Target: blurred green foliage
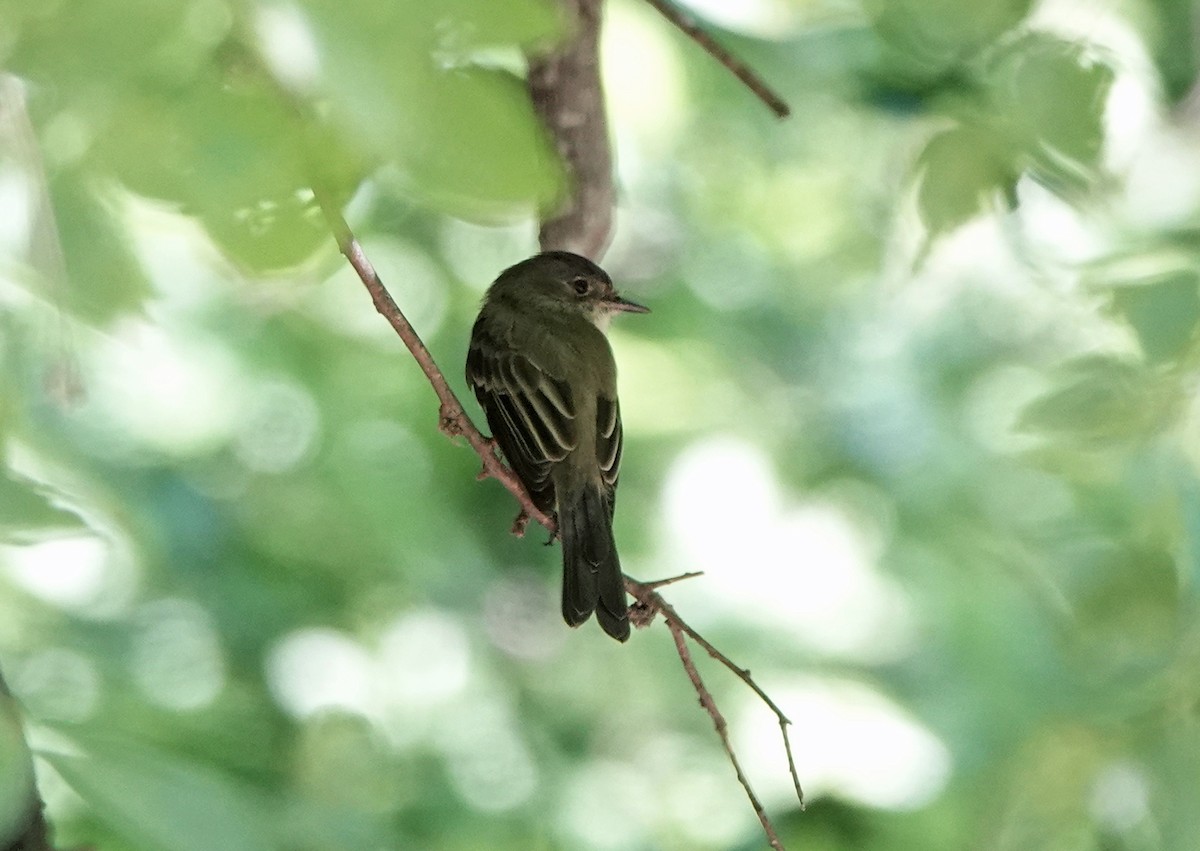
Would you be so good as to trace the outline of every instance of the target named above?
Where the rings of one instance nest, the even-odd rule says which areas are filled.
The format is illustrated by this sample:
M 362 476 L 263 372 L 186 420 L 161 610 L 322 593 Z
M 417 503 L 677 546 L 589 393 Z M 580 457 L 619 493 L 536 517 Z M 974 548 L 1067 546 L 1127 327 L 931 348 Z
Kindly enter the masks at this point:
M 460 365 L 480 292 L 501 268 L 533 251 L 536 218 L 564 197 L 568 182 L 523 93 L 521 51 L 550 47 L 568 28 L 552 0 L 304 0 L 292 4 L 226 0 L 0 1 L 0 611 L 0 662 L 23 708 L 57 842 L 109 849 L 748 849 L 764 841 L 660 624 L 618 647 L 590 627 L 572 633 L 556 617 L 558 551 L 507 535 L 515 505 L 493 482 L 476 483 L 477 459 L 437 433 L 435 396 L 343 263 L 311 198 L 314 181 L 340 199 L 367 252 L 460 393 Z M 707 25 L 788 96 L 797 118 L 780 125 L 720 68 L 636 0 L 610 0 L 603 57 L 620 171 L 619 235 L 606 263 L 624 291 L 655 310 L 614 329 L 628 442 L 616 531 L 627 570 L 644 579 L 702 567 L 706 576 L 669 589 L 681 613 L 757 677 L 796 722 L 796 760 L 812 806 L 797 810 L 771 717 L 716 667 L 703 669 L 789 848 L 831 849 L 1192 849 L 1200 847 L 1200 498 L 1197 387 L 1200 207 L 1194 3 L 1147 0 L 1095 5 L 1028 0 L 696 4 Z M 0 785 L 0 823 L 20 804 L 20 765 Z M 4 726 L 0 768 L 21 762 Z

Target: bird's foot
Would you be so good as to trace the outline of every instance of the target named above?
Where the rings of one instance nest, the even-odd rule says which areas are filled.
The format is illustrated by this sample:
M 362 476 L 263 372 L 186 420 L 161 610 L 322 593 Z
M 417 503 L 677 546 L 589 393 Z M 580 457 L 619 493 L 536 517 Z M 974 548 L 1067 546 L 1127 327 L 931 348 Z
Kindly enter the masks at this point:
M 635 602 L 628 610 L 628 616 L 631 624 L 638 629 L 644 628 L 650 625 L 653 621 L 657 613 L 657 609 L 639 602 Z

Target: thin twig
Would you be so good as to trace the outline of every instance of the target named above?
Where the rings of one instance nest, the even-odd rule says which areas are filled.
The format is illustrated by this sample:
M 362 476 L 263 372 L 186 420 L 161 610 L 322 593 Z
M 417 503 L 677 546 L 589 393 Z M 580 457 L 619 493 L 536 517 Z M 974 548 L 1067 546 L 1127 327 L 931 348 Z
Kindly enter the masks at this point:
M 667 0 L 645 0 L 671 23 L 694 41 L 727 69 L 781 119 L 790 116 L 790 107 L 757 73 L 719 44 L 689 15 Z
M 702 647 L 709 655 L 741 679 L 775 715 L 779 725 L 795 793 L 801 809 L 805 808 L 804 794 L 797 772 L 788 729 L 792 723 L 780 708 L 754 680 L 750 671 L 739 666 L 714 646 L 681 617 L 677 612 L 654 588 L 654 583 L 643 583 L 626 575 L 625 582 L 627 591 L 649 612 L 662 614 L 669 627 L 680 630 Z
M 655 581 L 639 583 L 645 587 L 653 589 L 657 589 L 689 579 L 699 577 L 704 575 L 704 571 L 693 571 Z
M 687 675 L 697 693 L 701 705 L 709 715 L 729 759 L 735 770 L 737 777 L 753 807 L 768 838 L 770 846 L 778 851 L 784 851 L 784 847 L 778 837 L 771 821 L 744 773 L 728 736 L 727 723 L 699 674 L 686 643 L 684 631 L 678 622 L 668 619 L 667 623 L 670 630 L 680 659 Z
M 536 506 L 514 473 L 496 455 L 493 441 L 481 433 L 470 419 L 428 350 L 384 285 L 345 220 L 323 188 L 314 185 L 314 196 L 326 220 L 333 231 L 339 248 L 369 292 L 377 311 L 388 321 L 409 350 L 429 381 L 440 401 L 439 429 L 450 436 L 462 435 L 481 458 L 486 475 L 496 479 L 518 500 L 524 513 L 551 531 L 555 529 L 553 520 Z

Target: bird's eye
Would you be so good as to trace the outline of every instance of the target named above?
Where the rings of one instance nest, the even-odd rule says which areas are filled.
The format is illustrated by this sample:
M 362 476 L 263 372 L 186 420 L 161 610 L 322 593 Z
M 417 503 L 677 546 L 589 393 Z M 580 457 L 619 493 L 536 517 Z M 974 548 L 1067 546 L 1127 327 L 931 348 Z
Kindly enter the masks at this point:
M 578 295 L 582 296 L 587 294 L 590 287 L 590 283 L 586 278 L 578 277 L 573 280 L 572 283 L 574 290 Z

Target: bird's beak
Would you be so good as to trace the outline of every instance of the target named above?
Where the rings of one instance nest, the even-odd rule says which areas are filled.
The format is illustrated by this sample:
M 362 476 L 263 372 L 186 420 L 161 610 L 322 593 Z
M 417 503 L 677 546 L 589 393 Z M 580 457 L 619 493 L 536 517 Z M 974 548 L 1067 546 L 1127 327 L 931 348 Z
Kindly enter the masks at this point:
M 646 314 L 650 312 L 650 309 L 642 305 L 627 300 L 619 296 L 614 296 L 607 300 L 607 306 L 614 311 Z

